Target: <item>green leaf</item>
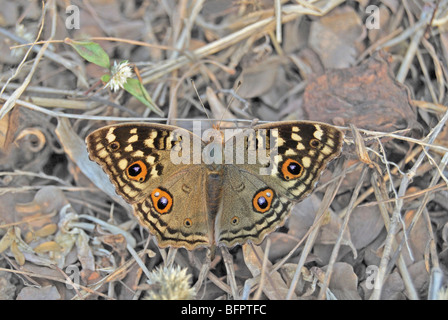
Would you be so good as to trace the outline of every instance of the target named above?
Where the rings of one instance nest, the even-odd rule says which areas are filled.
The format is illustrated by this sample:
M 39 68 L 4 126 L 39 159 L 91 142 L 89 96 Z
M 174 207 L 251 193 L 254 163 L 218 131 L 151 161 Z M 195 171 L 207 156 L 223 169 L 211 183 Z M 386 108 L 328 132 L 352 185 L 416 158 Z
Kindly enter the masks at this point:
M 99 44 L 89 41 L 78 41 L 67 38 L 63 41 L 73 47 L 78 53 L 82 57 L 86 60 L 97 65 L 105 68 L 110 69 L 110 61 L 109 57 Z
M 163 116 L 164 116 L 164 114 L 162 110 L 153 102 L 149 94 L 139 80 L 131 78 L 128 78 L 126 82 L 123 86 L 125 90 L 131 94 L 141 102 L 144 104 L 153 111 L 157 113 L 158 115 Z
M 101 76 L 101 81 L 105 82 L 103 83 L 108 83 L 110 81 L 111 77 L 111 75 L 109 74 L 105 74 Z

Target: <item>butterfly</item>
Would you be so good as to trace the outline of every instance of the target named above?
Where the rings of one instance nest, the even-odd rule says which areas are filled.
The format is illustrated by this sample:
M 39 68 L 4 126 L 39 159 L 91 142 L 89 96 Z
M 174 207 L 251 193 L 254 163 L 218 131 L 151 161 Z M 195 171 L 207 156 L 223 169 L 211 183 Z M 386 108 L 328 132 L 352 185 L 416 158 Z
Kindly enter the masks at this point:
M 195 133 L 179 127 L 152 123 L 130 123 L 107 126 L 90 133 L 85 139 L 90 159 L 99 164 L 108 175 L 118 194 L 132 206 L 136 218 L 156 237 L 159 247 L 183 247 L 190 250 L 203 246 L 208 247 L 223 245 L 230 247 L 250 241 L 256 244 L 261 243 L 267 234 L 284 224 L 294 204 L 302 200 L 312 192 L 322 172 L 332 160 L 340 155 L 344 136 L 343 132 L 332 125 L 311 121 L 290 121 L 262 124 L 243 130 L 235 130 L 230 133 L 213 130 L 205 134 Z

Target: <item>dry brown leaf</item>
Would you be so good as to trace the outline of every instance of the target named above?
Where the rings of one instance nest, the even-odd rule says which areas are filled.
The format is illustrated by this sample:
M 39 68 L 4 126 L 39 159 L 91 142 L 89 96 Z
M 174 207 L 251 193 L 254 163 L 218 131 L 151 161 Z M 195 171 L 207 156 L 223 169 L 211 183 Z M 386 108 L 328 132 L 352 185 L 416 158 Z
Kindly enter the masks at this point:
M 348 226 L 351 234 L 351 238 L 353 243 L 357 249 L 361 249 L 365 247 L 375 239 L 376 239 L 384 227 L 384 223 L 382 219 L 381 215 L 377 206 L 371 207 L 358 207 L 354 209 L 351 215 Z
M 89 237 L 83 230 L 79 229 L 78 232 L 78 236 L 76 240 L 76 246 L 79 260 L 82 266 L 81 276 L 85 283 L 89 283 L 88 279 L 95 270 L 95 260 L 92 249 L 89 244 Z
M 382 52 L 374 55 L 360 66 L 344 69 L 338 69 L 329 71 L 325 74 L 311 81 L 305 89 L 303 104 L 303 109 L 307 116 L 307 119 L 318 120 L 331 123 L 336 121 L 340 125 L 355 124 L 358 128 L 389 132 L 397 129 L 416 128 L 416 113 L 411 103 L 407 88 L 393 78 L 388 61 L 389 57 Z
M 287 221 L 287 225 L 289 229 L 288 233 L 298 239 L 300 239 L 308 232 L 309 228 L 313 225 L 315 218 L 315 214 L 318 210 L 321 200 L 315 194 L 311 194 L 311 195 L 299 203 L 294 206 L 291 212 L 291 215 Z
M 331 245 L 335 244 L 339 236 L 340 230 L 342 226 L 342 219 L 331 210 L 327 213 L 328 217 L 328 221 L 322 224 L 318 237 L 316 239 L 316 244 L 320 244 Z M 346 229 L 342 235 L 341 244 L 349 247 L 352 251 L 354 257 L 356 257 L 357 253 L 351 239 L 350 230 Z
M 238 91 L 238 93 L 241 97 L 246 98 L 258 97 L 262 96 L 274 88 L 278 88 L 278 81 L 277 77 L 282 67 L 282 60 L 277 57 L 273 57 L 261 63 L 255 64 L 249 67 L 245 68 L 240 77 L 241 85 Z
M 113 199 L 125 208 L 130 208 L 130 206 L 120 197 L 116 194 L 115 190 L 106 173 L 97 165 L 93 162 L 89 160 L 85 144 L 73 130 L 67 118 L 60 118 L 58 121 L 58 125 L 56 129 L 56 133 L 66 153 L 77 165 L 81 170 L 92 182 Z
M 427 296 L 427 292 L 430 279 L 430 275 L 427 269 L 426 268 L 425 261 L 421 260 L 409 266 L 409 272 L 414 285 L 417 291 L 423 299 Z
M 264 280 L 263 287 L 263 293 L 271 300 L 280 300 L 285 298 L 289 289 L 278 271 L 271 274 L 266 274 L 265 276 L 270 278 Z M 262 260 L 264 256 L 264 252 L 262 251 L 260 247 L 246 244 L 243 246 L 243 250 L 244 260 L 253 277 L 257 277 L 261 275 L 263 262 L 259 260 L 259 258 Z M 268 261 L 266 265 L 266 269 L 264 271 L 269 273 L 273 265 Z M 295 299 L 294 295 L 291 299 Z
M 56 287 L 52 285 L 51 285 L 40 288 L 30 287 L 24 287 L 19 293 L 17 297 L 17 300 L 58 300 L 62 299 Z
M 381 296 L 381 299 L 388 300 L 400 300 L 405 299 L 405 295 L 403 294 L 405 287 L 402 279 L 397 271 L 395 271 L 390 274 L 387 278 L 384 284 Z
M 315 50 L 319 55 L 322 62 L 326 68 L 346 68 L 354 65 L 356 58 L 363 48 L 362 43 L 363 25 L 361 20 L 353 8 L 347 6 L 335 9 L 330 13 L 311 24 L 309 39 L 309 46 Z
M 414 225 L 410 233 L 407 237 L 407 243 L 411 252 L 409 252 L 408 247 L 405 242 L 402 248 L 402 253 L 408 265 L 414 262 L 418 262 L 424 259 L 425 252 L 428 250 L 428 245 L 431 238 L 428 232 L 423 216 L 420 217 Z M 405 213 L 404 218 L 404 222 L 407 228 L 409 227 L 415 215 L 416 211 L 414 210 L 410 210 Z M 402 233 L 401 231 L 397 237 L 398 241 L 402 241 Z
M 12 273 L 8 272 L 0 271 L 0 300 L 11 300 L 15 299 L 15 296 L 16 286 L 10 281 L 15 279 L 12 278 Z
M 336 298 L 340 300 L 360 300 L 361 298 L 357 292 L 358 278 L 354 271 L 352 266 L 347 263 L 343 262 L 336 262 L 333 267 L 333 268 L 330 280 L 329 288 Z M 324 271 L 327 268 L 323 268 Z

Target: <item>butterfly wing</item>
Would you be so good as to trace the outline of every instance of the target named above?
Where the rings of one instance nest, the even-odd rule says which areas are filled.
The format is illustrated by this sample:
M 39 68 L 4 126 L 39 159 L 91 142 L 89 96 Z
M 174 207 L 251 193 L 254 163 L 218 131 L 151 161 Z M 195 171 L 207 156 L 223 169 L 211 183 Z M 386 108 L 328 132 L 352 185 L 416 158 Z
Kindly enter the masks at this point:
M 200 139 L 191 132 L 177 127 L 158 124 L 136 123 L 130 123 L 103 127 L 91 133 L 86 139 L 90 159 L 98 163 L 108 175 L 115 188 L 117 193 L 133 206 L 134 212 L 141 224 L 147 227 L 151 233 L 157 237 L 159 246 L 185 247 L 191 249 L 203 245 L 208 246 L 213 240 L 213 223 L 208 216 L 208 212 L 205 200 L 205 173 L 200 163 L 196 165 L 192 163 L 193 152 L 195 143 L 202 147 Z
M 343 134 L 339 129 L 327 124 L 315 122 L 296 121 L 296 122 L 280 122 L 256 126 L 252 136 L 248 135 L 244 148 L 234 147 L 234 153 L 243 152 L 246 160 L 245 164 L 226 165 L 224 183 L 225 189 L 222 194 L 223 205 L 216 219 L 215 228 L 216 242 L 230 246 L 250 240 L 257 244 L 261 242 L 265 236 L 283 224 L 289 213 L 293 204 L 302 200 L 313 190 L 322 172 L 330 161 L 339 156 L 342 148 Z M 257 161 L 253 164 L 247 164 L 250 150 L 257 150 Z M 262 152 L 270 162 L 263 161 Z

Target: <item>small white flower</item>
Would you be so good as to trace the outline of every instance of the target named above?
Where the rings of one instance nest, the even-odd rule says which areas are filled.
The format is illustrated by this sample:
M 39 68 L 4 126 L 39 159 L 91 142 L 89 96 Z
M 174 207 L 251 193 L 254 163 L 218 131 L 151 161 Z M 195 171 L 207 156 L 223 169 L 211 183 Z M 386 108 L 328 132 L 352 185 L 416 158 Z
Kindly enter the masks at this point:
M 114 62 L 114 66 L 112 66 L 111 71 L 111 78 L 104 88 L 110 87 L 112 91 L 116 92 L 119 88 L 125 88 L 123 87 L 127 80 L 127 79 L 132 77 L 133 76 L 132 69 L 128 61 L 124 60 L 118 64 L 115 60 Z

